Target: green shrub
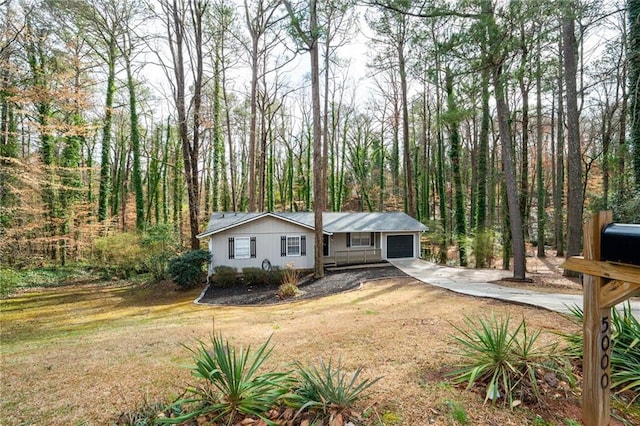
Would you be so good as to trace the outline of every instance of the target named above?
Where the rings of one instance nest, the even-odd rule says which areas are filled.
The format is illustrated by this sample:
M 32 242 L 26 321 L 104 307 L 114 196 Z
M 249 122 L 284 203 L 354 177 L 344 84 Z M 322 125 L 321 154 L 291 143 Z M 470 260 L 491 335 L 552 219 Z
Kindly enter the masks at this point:
M 100 262 L 107 273 L 124 278 L 129 277 L 143 268 L 146 254 L 140 243 L 141 241 L 140 236 L 135 233 L 119 233 L 113 235 L 99 238 L 95 240 L 94 246 Z
M 291 403 L 295 406 L 300 407 L 300 411 L 305 409 L 315 413 L 322 419 L 332 413 L 337 414 L 350 410 L 359 399 L 363 397 L 364 393 L 381 378 L 358 380 L 363 368 L 359 368 L 352 374 L 347 373 L 342 367 L 340 363 L 333 365 L 331 360 L 325 364 L 321 358 L 318 367 L 311 365 L 304 365 L 299 362 L 295 362 L 298 384 L 294 391 L 296 397 Z
M 21 283 L 21 278 L 20 274 L 16 271 L 11 269 L 0 269 L 0 297 L 5 297 L 12 293 Z
M 212 277 L 212 282 L 214 286 L 223 288 L 230 287 L 236 285 L 238 281 L 238 275 L 235 268 L 223 265 L 218 266 L 214 267 L 214 274 Z
M 193 287 L 203 280 L 203 266 L 207 264 L 211 257 L 210 252 L 203 250 L 192 250 L 179 257 L 176 257 L 170 260 L 168 266 L 168 272 L 172 278 L 180 287 L 185 288 Z
M 485 268 L 491 265 L 492 260 L 495 258 L 495 235 L 493 231 L 489 229 L 480 229 L 471 237 L 468 238 L 466 244 L 472 257 L 475 261 L 475 268 Z
M 467 389 L 477 382 L 486 385 L 485 401 L 490 400 L 495 403 L 498 398 L 502 398 L 513 408 L 515 399 L 533 398 L 535 402 L 539 401 L 540 395 L 535 372 L 538 368 L 548 369 L 552 362 L 557 360 L 555 344 L 536 349 L 536 342 L 540 332 L 529 333 L 524 318 L 512 332 L 510 328 L 509 315 L 503 320 L 496 319 L 493 315 L 488 319 L 479 319 L 477 324 L 467 317 L 465 319 L 466 329 L 453 325 L 459 335 L 452 336 L 459 349 L 458 354 L 461 358 L 457 370 L 452 373 L 454 383 L 467 383 Z
M 201 416 L 211 416 L 210 421 L 214 422 L 219 419 L 224 419 L 228 425 L 234 424 L 238 415 L 252 416 L 260 418 L 268 424 L 273 424 L 264 414 L 281 401 L 288 393 L 293 382 L 289 373 L 273 372 L 263 372 L 262 366 L 270 356 L 272 350 L 269 346 L 270 338 L 253 353 L 250 348 L 235 348 L 220 336 L 212 336 L 210 349 L 201 341 L 199 349 L 189 349 L 193 354 L 196 365 L 191 369 L 194 377 L 202 381 L 198 384 L 187 389 L 187 397 L 176 402 L 171 411 L 185 413 L 176 417 L 161 419 L 160 423 L 179 424 Z
M 249 285 L 262 286 L 267 286 L 270 282 L 269 276 L 271 272 L 255 267 L 247 267 L 242 269 L 242 273 L 244 278 L 245 284 Z
M 269 282 L 268 283 L 269 286 L 275 286 L 280 285 L 283 281 L 283 277 L 285 272 L 286 271 L 278 266 L 273 266 L 271 270 L 269 271 L 268 278 Z
M 141 244 L 145 251 L 144 265 L 156 281 L 159 281 L 167 278 L 167 268 L 169 260 L 176 255 L 179 245 L 178 238 L 173 226 L 169 224 L 157 224 L 145 231 L 141 240 Z

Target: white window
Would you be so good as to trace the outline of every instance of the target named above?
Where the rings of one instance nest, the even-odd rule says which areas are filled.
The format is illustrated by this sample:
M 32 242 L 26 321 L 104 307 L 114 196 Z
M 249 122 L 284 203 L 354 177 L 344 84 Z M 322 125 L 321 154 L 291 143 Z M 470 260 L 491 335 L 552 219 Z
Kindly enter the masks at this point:
M 286 255 L 289 256 L 300 256 L 301 254 L 301 246 L 300 237 L 298 236 L 288 236 L 286 240 L 287 245 L 286 246 Z
M 371 247 L 371 233 L 367 232 L 354 232 L 350 234 L 351 236 L 351 247 Z
M 234 239 L 235 247 L 235 259 L 249 259 L 251 254 L 250 247 L 250 237 L 237 237 Z

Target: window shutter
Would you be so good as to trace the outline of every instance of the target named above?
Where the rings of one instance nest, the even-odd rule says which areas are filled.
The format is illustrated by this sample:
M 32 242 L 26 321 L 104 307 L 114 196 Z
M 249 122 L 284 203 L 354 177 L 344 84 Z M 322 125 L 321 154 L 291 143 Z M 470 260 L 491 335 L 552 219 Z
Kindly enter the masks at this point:
M 234 238 L 232 237 L 230 237 L 228 241 L 229 255 L 229 259 L 234 259 L 235 255 L 234 242 Z
M 351 245 L 351 233 L 347 233 L 346 236 L 346 246 L 348 249 Z
M 300 250 L 301 256 L 306 256 L 306 236 L 302 235 L 300 238 L 301 249 Z
M 256 258 L 256 237 L 251 237 L 250 240 L 250 257 L 252 258 Z
M 375 236 L 374 232 L 371 232 L 370 235 L 370 245 L 371 247 L 375 247 Z
M 281 257 L 285 257 L 286 255 L 287 243 L 286 236 L 281 236 Z

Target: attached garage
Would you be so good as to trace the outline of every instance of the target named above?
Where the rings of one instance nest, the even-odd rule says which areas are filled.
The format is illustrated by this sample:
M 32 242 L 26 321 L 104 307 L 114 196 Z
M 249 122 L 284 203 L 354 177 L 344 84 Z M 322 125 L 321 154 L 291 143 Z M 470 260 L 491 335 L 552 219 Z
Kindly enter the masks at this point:
M 414 252 L 414 234 L 407 234 L 405 235 L 388 235 L 386 247 L 387 247 L 387 259 L 407 258 L 411 258 L 415 257 Z

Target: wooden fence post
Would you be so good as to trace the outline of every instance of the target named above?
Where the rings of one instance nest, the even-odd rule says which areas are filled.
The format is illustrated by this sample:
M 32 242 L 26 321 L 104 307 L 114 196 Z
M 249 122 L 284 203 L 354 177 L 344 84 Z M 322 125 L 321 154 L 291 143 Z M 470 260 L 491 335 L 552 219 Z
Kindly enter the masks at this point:
M 601 288 L 608 279 L 598 276 L 584 275 L 583 288 L 583 340 L 584 344 L 583 357 L 583 421 L 586 426 L 604 426 L 610 424 L 610 386 L 611 378 L 610 374 L 611 334 L 611 308 L 602 306 L 599 294 Z M 584 227 L 584 259 L 599 261 L 601 257 L 600 249 L 601 231 L 608 224 L 612 222 L 612 215 L 611 211 L 597 213 Z
M 584 273 L 583 290 L 583 382 L 582 419 L 585 426 L 606 426 L 610 424 L 610 394 L 611 376 L 610 371 L 612 342 L 611 337 L 611 308 L 633 296 L 640 295 L 640 266 L 634 258 L 631 264 L 622 264 L 617 261 L 602 261 L 602 231 L 612 220 L 612 211 L 597 213 L 584 227 L 584 257 L 575 256 L 565 260 L 561 268 Z M 640 251 L 640 240 L 637 233 L 624 237 L 622 244 L 629 250 Z M 612 253 L 605 253 L 607 259 Z

